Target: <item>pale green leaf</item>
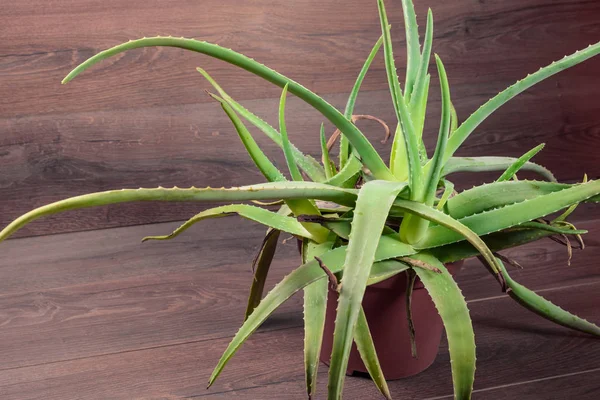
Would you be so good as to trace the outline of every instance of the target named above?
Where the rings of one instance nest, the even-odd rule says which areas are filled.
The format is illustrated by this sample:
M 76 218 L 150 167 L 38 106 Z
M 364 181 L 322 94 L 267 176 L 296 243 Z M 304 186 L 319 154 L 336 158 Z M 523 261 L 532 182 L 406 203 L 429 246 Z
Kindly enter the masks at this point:
M 417 21 L 413 3 L 412 0 L 402 0 L 402 5 L 404 18 L 407 52 L 407 67 L 405 83 L 406 91 L 405 95 L 406 101 L 410 100 L 418 74 L 419 66 L 421 63 L 421 57 L 420 44 Z
M 55 214 L 70 210 L 121 203 L 137 201 L 168 201 L 173 202 L 190 201 L 223 202 L 280 199 L 286 200 L 295 199 L 312 199 L 330 201 L 343 205 L 354 206 L 358 190 L 345 189 L 319 183 L 305 182 L 276 182 L 232 188 L 160 188 L 124 189 L 93 193 L 73 197 L 42 206 L 24 214 L 12 222 L 0 232 L 0 242 L 25 225 L 41 217 Z
M 363 186 L 359 193 L 352 223 L 352 227 L 344 266 L 335 325 L 329 377 L 328 391 L 330 399 L 339 399 L 341 395 L 343 384 L 356 324 L 371 268 L 376 258 L 376 249 L 388 215 L 390 207 L 397 196 L 405 187 L 405 183 L 400 183 L 381 181 L 370 181 Z

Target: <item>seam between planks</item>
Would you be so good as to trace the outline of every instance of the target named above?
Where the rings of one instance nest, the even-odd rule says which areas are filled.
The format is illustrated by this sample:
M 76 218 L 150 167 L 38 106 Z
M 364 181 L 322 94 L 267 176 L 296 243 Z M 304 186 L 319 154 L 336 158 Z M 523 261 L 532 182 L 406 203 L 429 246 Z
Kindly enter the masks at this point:
M 556 375 L 513 383 L 501 385 L 493 386 L 486 388 L 473 390 L 473 393 L 478 393 L 491 391 L 510 387 L 542 382 L 554 379 L 569 377 L 591 373 L 600 372 L 600 368 L 595 368 L 582 371 L 575 372 Z M 446 395 L 427 398 L 423 400 L 437 400 L 442 399 L 453 398 L 453 394 Z

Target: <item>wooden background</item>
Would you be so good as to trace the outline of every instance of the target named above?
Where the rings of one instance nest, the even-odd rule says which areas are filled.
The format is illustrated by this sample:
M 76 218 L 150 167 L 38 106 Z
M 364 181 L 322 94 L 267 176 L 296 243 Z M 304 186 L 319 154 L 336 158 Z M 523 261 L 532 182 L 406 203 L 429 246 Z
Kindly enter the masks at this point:
M 177 49 L 138 49 L 104 62 L 64 87 L 59 82 L 72 67 L 101 50 L 129 39 L 159 34 L 200 38 L 236 49 L 303 83 L 341 108 L 357 73 L 380 31 L 375 0 L 215 1 L 23 0 L 1 4 L 0 16 L 0 226 L 36 206 L 74 195 L 121 187 L 233 185 L 261 182 L 231 125 L 218 106 L 203 93 L 208 86 L 194 69 L 202 65 L 236 98 L 274 123 L 279 89 L 219 61 Z M 427 4 L 433 8 L 435 22 L 434 49 L 445 61 L 457 110 L 462 120 L 488 98 L 531 71 L 600 40 L 600 1 L 509 0 L 415 1 L 422 30 Z M 587 171 L 593 178 L 600 174 L 598 144 L 600 140 L 600 57 L 566 71 L 513 100 L 479 129 L 459 152 L 464 155 L 519 155 L 543 140 L 548 145 L 536 160 L 554 170 L 560 179 L 577 180 Z M 205 207 L 197 204 L 127 204 L 69 213 L 39 221 L 24 229 L 19 235 L 35 235 L 183 219 Z M 366 80 L 356 111 L 393 120 L 381 54 Z M 288 116 L 292 140 L 307 153 L 318 154 L 318 126 L 324 119 L 297 100 L 290 99 Z M 400 0 L 388 1 L 399 67 L 405 62 Z M 439 87 L 433 84 L 427 136 L 430 147 L 439 119 Z M 376 143 L 381 129 L 363 121 L 361 127 Z M 280 153 L 260 136 L 270 155 Z M 387 146 L 377 145 L 385 154 Z

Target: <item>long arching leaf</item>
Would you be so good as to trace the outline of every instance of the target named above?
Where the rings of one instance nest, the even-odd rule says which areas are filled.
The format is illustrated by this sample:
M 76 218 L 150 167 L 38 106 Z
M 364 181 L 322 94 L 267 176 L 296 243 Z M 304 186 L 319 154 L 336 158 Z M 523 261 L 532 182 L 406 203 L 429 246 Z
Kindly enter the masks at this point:
M 566 311 L 550 302 L 529 289 L 521 285 L 512 279 L 501 262 L 502 274 L 507 285 L 507 291 L 508 295 L 524 307 L 550 321 L 569 328 L 596 336 L 600 336 L 600 327 Z
M 352 206 L 355 202 L 358 191 L 353 189 L 345 189 L 317 183 L 307 182 L 277 182 L 231 188 L 160 188 L 124 189 L 93 193 L 69 198 L 46 205 L 33 210 L 19 217 L 0 232 L 0 241 L 5 239 L 23 226 L 41 217 L 59 213 L 70 210 L 121 203 L 137 201 L 194 201 L 219 202 L 282 199 L 313 199 L 329 201 L 344 205 Z
M 164 46 L 181 48 L 205 54 L 232 64 L 244 69 L 282 88 L 288 83 L 290 92 L 312 106 L 324 116 L 344 134 L 348 137 L 352 145 L 361 156 L 364 163 L 370 169 L 374 176 L 380 179 L 393 179 L 393 176 L 373 146 L 359 129 L 341 113 L 322 98 L 300 84 L 261 64 L 252 59 L 234 51 L 214 44 L 192 39 L 165 37 L 154 37 L 130 41 L 101 52 L 90 58 L 75 68 L 63 79 L 63 83 L 67 83 L 84 70 L 102 60 L 131 49 L 154 46 Z
M 295 218 L 270 211 L 256 206 L 241 204 L 228 205 L 212 208 L 201 212 L 197 214 L 175 230 L 171 234 L 163 236 L 149 236 L 144 238 L 143 241 L 150 240 L 166 240 L 174 238 L 195 224 L 205 219 L 225 217 L 236 214 L 242 217 L 262 224 L 272 228 L 298 236 L 310 239 L 314 239 L 314 235 L 310 232 Z
M 291 144 L 288 137 L 285 119 L 285 110 L 286 100 L 288 88 L 288 84 L 286 84 L 283 89 L 280 99 L 279 106 L 279 124 L 282 141 L 282 146 L 286 161 L 291 177 L 293 181 L 302 181 L 304 180 L 298 167 L 295 162 L 293 155 L 292 156 Z
M 512 98 L 536 84 L 557 73 L 580 63 L 595 56 L 600 53 L 600 41 L 582 50 L 578 51 L 535 72 L 522 79 L 498 94 L 487 102 L 476 111 L 466 120 L 462 123 L 449 140 L 445 160 L 449 159 L 467 138 L 486 118 Z

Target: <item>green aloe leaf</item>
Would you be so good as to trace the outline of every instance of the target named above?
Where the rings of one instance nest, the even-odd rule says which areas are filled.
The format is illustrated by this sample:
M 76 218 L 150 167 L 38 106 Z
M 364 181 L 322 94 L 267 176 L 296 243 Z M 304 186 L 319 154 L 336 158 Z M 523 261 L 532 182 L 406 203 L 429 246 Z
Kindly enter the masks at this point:
M 448 349 L 450 354 L 454 391 L 454 398 L 458 400 L 470 399 L 473 387 L 476 360 L 475 341 L 472 324 L 466 302 L 458 286 L 443 264 L 434 257 L 428 254 L 419 254 L 412 257 L 425 262 L 438 268 L 442 273 L 438 273 L 421 268 L 414 268 L 414 270 L 431 296 L 443 322 L 448 342 Z
M 260 223 L 266 226 L 298 236 L 310 239 L 314 239 L 314 235 L 301 223 L 295 218 L 270 211 L 256 206 L 241 204 L 228 205 L 213 208 L 200 212 L 188 220 L 169 235 L 161 236 L 150 236 L 146 237 L 141 241 L 154 240 L 166 240 L 174 238 L 195 224 L 205 219 L 225 217 L 235 214 L 247 219 Z M 315 227 L 319 224 L 311 224 Z
M 501 271 L 507 286 L 507 294 L 521 305 L 531 311 L 555 323 L 569 328 L 596 336 L 600 336 L 600 327 L 566 311 L 521 285 L 512 279 L 501 262 L 499 261 L 501 265 Z
M 429 77 L 428 70 L 431 53 L 433 36 L 433 17 L 431 9 L 428 9 L 426 30 L 423 48 L 415 84 L 413 92 L 410 98 L 409 108 L 413 118 L 413 123 L 419 136 L 422 137 L 423 126 L 427 101 L 427 94 L 429 82 Z
M 488 101 L 463 122 L 450 139 L 448 145 L 446 152 L 446 160 L 448 160 L 473 131 L 490 115 L 499 108 L 517 95 L 538 83 L 557 73 L 580 63 L 595 56 L 600 53 L 600 41 L 582 50 L 578 51 L 531 74 L 506 89 Z
M 338 110 L 318 95 L 296 82 L 244 55 L 211 43 L 191 39 L 167 37 L 154 37 L 130 41 L 101 52 L 90 58 L 75 68 L 63 79 L 63 83 L 67 83 L 86 69 L 100 61 L 125 51 L 142 47 L 161 46 L 176 47 L 205 54 L 237 66 L 250 72 L 282 88 L 288 83 L 290 92 L 312 106 L 324 116 L 345 135 L 347 136 L 355 150 L 360 154 L 365 165 L 370 169 L 374 176 L 380 179 L 393 179 L 393 176 L 375 149 L 361 131 Z
M 304 287 L 304 327 L 305 331 L 304 342 L 304 353 L 306 388 L 309 399 L 314 397 L 316 389 L 318 369 L 325 323 L 328 291 L 328 281 L 324 279 L 320 279 Z M 306 242 L 303 249 L 303 263 L 320 256 L 328 251 L 330 251 L 335 241 L 335 236 L 331 235 L 328 241 L 321 244 L 315 244 L 310 242 Z
M 223 109 L 232 122 L 238 134 L 248 153 L 257 167 L 269 182 L 285 181 L 286 180 L 284 176 L 274 165 L 262 151 L 244 124 L 234 111 L 225 100 L 217 96 L 213 95 L 211 96 L 220 102 Z
M 420 43 L 416 16 L 412 0 L 402 0 L 402 4 L 404 19 L 406 37 L 407 55 L 407 67 L 405 83 L 406 91 L 406 101 L 410 100 L 418 74 L 421 58 Z
M 285 200 L 296 199 L 314 199 L 334 202 L 343 205 L 354 206 L 358 190 L 340 188 L 318 183 L 306 182 L 276 182 L 230 188 L 159 188 L 124 189 L 93 193 L 74 197 L 52 203 L 35 209 L 17 218 L 0 232 L 0 241 L 4 240 L 23 226 L 41 217 L 55 214 L 71 210 L 121 203 L 137 201 L 198 201 L 213 202 L 220 201 L 224 202 L 281 199 Z
M 411 191 L 411 199 L 416 199 L 420 198 L 422 187 L 422 175 L 420 162 L 419 149 L 417 138 L 411 117 L 398 79 L 394 58 L 389 24 L 383 0 L 378 0 L 378 4 L 383 40 L 385 64 L 389 87 L 396 115 L 399 122 L 399 126 L 396 131 L 392 148 L 393 154 L 392 153 L 393 162 L 391 166 L 391 170 L 394 175 L 399 175 L 408 172 L 408 178 Z M 418 68 L 419 62 L 417 58 L 416 68 Z M 418 56 L 420 57 L 420 52 L 417 47 Z M 418 33 L 417 36 L 417 46 L 419 46 L 418 41 Z M 403 7 L 405 7 L 405 1 L 403 0 Z M 405 22 L 409 28 L 408 22 Z
M 497 182 L 506 181 L 512 179 L 515 174 L 532 158 L 540 151 L 542 150 L 545 144 L 542 143 L 529 151 L 522 156 L 517 159 L 514 163 L 509 166 L 506 170 L 497 180 Z
M 201 68 L 197 68 L 197 71 L 201 73 L 205 78 L 218 92 L 222 98 L 217 98 L 218 101 L 224 100 L 237 113 L 243 117 L 260 130 L 277 145 L 282 149 L 283 145 L 280 133 L 268 123 L 248 110 L 228 95 L 222 88 L 206 71 Z M 315 182 L 321 182 L 325 180 L 325 175 L 323 170 L 317 161 L 312 157 L 305 155 L 291 143 L 291 148 L 294 159 L 297 165 Z
M 312 399 L 316 390 L 319 361 L 322 343 L 327 301 L 328 289 L 328 281 L 325 279 L 320 279 L 308 285 L 304 288 L 304 322 L 305 326 L 304 343 L 304 354 L 305 372 L 306 388 L 309 399 Z
M 578 207 L 579 203 L 575 203 L 568 207 L 562 214 L 555 218 L 552 222 L 553 223 L 564 221 L 574 212 L 577 207 Z M 585 184 L 588 180 L 587 174 L 584 174 L 583 181 Z
M 294 294 L 310 284 L 320 279 L 326 280 L 327 276 L 316 260 L 308 260 L 307 262 L 290 273 L 271 290 L 260 303 L 238 331 L 228 346 L 211 375 L 209 386 L 215 381 L 227 363 L 249 336 L 267 319 L 269 315 Z M 379 241 L 372 270 L 373 276 L 379 276 L 383 273 L 390 273 L 394 267 L 398 268 L 399 262 L 390 259 L 414 254 L 416 251 L 410 246 L 401 242 L 395 237 L 381 236 Z M 323 254 L 320 258 L 332 273 L 337 273 L 342 270 L 346 256 L 347 246 L 342 246 Z
M 552 232 L 552 233 L 578 235 L 589 233 L 587 230 L 581 230 L 570 228 L 532 221 L 533 222 L 528 222 L 521 224 L 514 228 L 510 228 L 513 230 L 518 229 L 535 229 Z
M 573 185 L 539 181 L 534 181 L 523 180 L 517 181 L 496 182 L 482 185 L 464 191 L 460 193 L 448 200 L 446 207 L 448 214 L 457 219 L 482 212 L 531 199 L 547 194 L 563 190 Z
M 363 186 L 359 193 L 352 223 L 352 228 L 345 261 L 334 331 L 333 346 L 329 373 L 328 398 L 337 399 L 341 397 L 344 379 L 354 334 L 354 330 L 372 265 L 375 261 L 379 238 L 383 230 L 390 208 L 398 194 L 403 190 L 407 184 L 383 181 L 370 181 Z
M 484 156 L 482 157 L 451 157 L 446 163 L 443 170 L 442 175 L 445 176 L 458 172 L 475 172 L 498 171 L 502 171 L 508 168 L 518 160 L 516 158 L 506 157 L 490 157 Z M 556 182 L 556 179 L 550 171 L 542 166 L 531 162 L 526 162 L 520 169 L 535 172 L 547 180 L 552 182 Z
M 415 124 L 415 130 L 419 136 L 419 148 L 420 156 L 422 163 L 426 163 L 428 159 L 427 149 L 426 148 L 422 137 L 424 129 L 426 110 L 428 98 L 430 83 L 430 76 L 428 73 L 425 78 L 425 88 L 421 98 L 419 101 L 421 110 L 417 111 L 416 114 L 411 112 L 414 116 L 413 119 L 417 121 Z M 400 174 L 401 180 L 404 178 Z
M 369 278 L 367 282 L 367 286 L 369 286 L 381 282 L 409 269 L 409 266 L 404 263 L 398 261 L 392 262 L 392 259 L 384 262 L 376 262 L 373 266 Z
M 298 167 L 295 162 L 292 152 L 291 145 L 287 132 L 285 120 L 285 110 L 286 100 L 288 88 L 288 84 L 286 84 L 283 89 L 280 99 L 279 108 L 279 124 L 282 141 L 282 146 L 284 153 L 286 161 L 292 180 L 297 181 L 303 181 L 302 175 Z
M 563 190 L 547 194 L 528 200 L 462 218 L 457 221 L 479 235 L 483 235 L 522 224 L 553 213 L 571 205 L 585 200 L 600 193 L 600 181 L 590 181 L 590 182 L 573 186 Z M 418 244 L 420 248 L 429 248 L 462 240 L 461 234 L 441 226 L 432 226 L 428 231 L 425 239 Z
M 322 161 L 326 175 L 327 181 L 331 180 L 331 179 L 335 174 L 327 146 L 327 142 L 325 134 L 325 129 L 323 124 L 321 124 L 320 135 L 321 148 L 322 156 Z
M 372 49 L 361 69 L 349 96 L 344 112 L 344 116 L 350 121 L 354 112 L 355 103 L 363 81 L 371 65 L 383 42 L 383 38 L 380 37 Z M 350 156 L 350 148 L 348 139 L 342 134 L 340 138 L 340 151 L 339 155 L 340 161 L 340 171 L 345 166 Z
M 434 200 L 443 165 L 443 157 L 450 132 L 451 112 L 450 90 L 446 72 L 443 63 L 436 53 L 435 57 L 440 81 L 442 102 L 442 109 L 440 127 L 435 151 L 431 161 L 432 163 L 432 168 L 427 176 L 424 196 L 422 200 L 427 205 L 433 205 Z
M 279 108 L 279 121 L 282 144 L 284 154 L 292 180 L 298 182 L 303 182 L 303 177 L 297 165 L 296 165 L 288 135 L 285 120 L 285 109 L 288 85 L 286 83 L 281 94 Z M 293 199 L 286 202 L 293 212 L 296 217 L 300 215 L 321 215 L 318 209 L 311 199 Z M 318 243 L 326 241 L 328 235 L 328 231 L 322 227 L 314 224 L 302 223 L 313 235 L 312 240 Z
M 444 66 L 439 57 L 436 54 L 436 61 L 440 80 L 442 103 L 442 109 L 440 126 L 437 144 L 432 160 L 433 164 L 426 178 L 423 197 L 417 200 L 429 206 L 433 206 L 443 164 L 444 153 L 450 130 L 451 107 L 449 86 Z M 400 230 L 400 234 L 403 239 L 409 243 L 414 243 L 419 241 L 425 233 L 430 222 L 414 215 L 409 215 L 403 221 Z
M 454 192 L 455 188 L 454 184 L 452 182 L 445 179 L 441 179 L 444 185 L 444 191 L 441 197 L 436 206 L 437 211 L 438 210 L 445 210 L 445 206 L 447 202 L 452 194 Z
M 371 378 L 379 390 L 387 399 L 391 400 L 391 396 L 389 389 L 379 362 L 377 354 L 368 324 L 366 316 L 362 307 L 360 308 L 354 334 L 354 340 L 362 360 Z

